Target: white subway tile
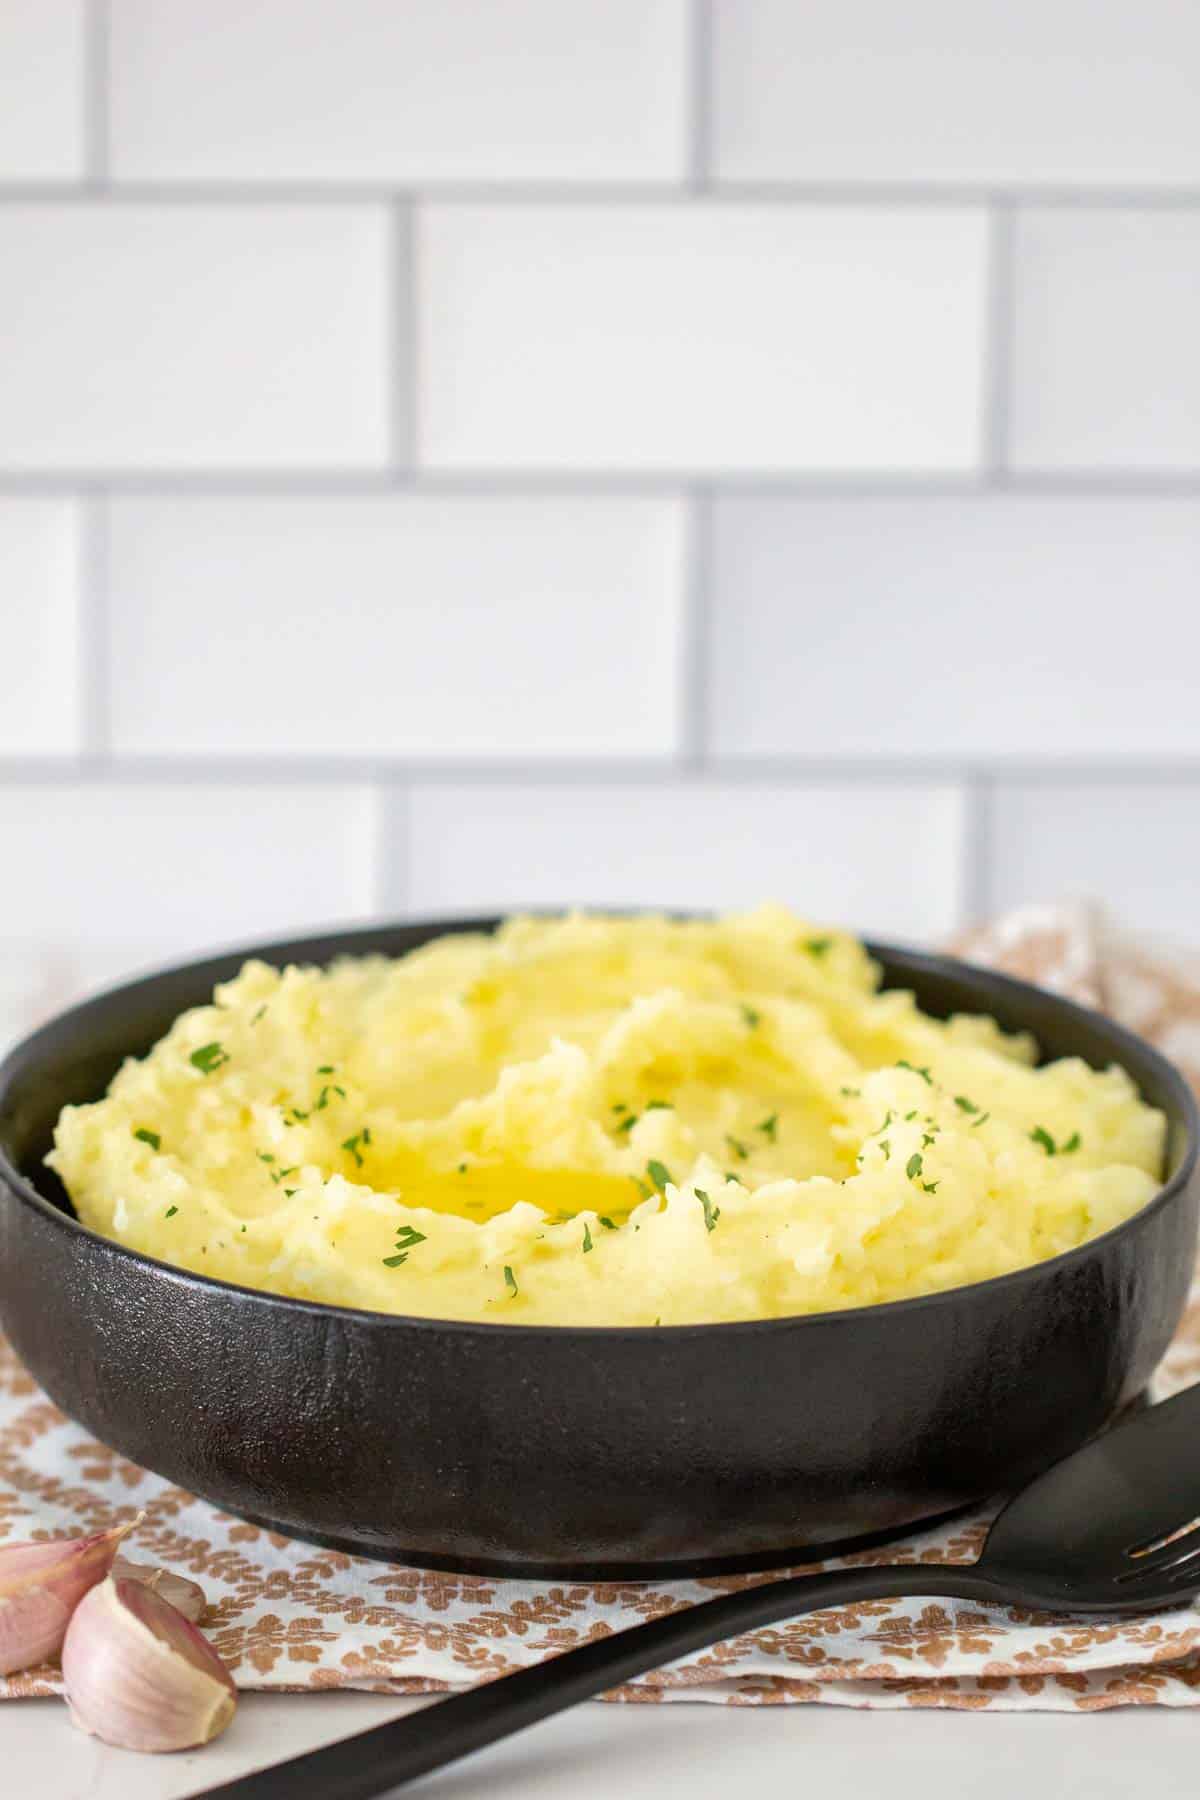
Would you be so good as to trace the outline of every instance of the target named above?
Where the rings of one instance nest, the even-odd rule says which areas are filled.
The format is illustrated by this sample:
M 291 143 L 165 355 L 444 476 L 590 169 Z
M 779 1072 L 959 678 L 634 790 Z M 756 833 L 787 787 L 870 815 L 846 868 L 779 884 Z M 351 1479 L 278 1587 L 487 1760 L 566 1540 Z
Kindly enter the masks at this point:
M 6 884 L 0 946 L 24 948 L 53 968 L 82 969 L 90 979 L 129 966 L 368 914 L 373 904 L 376 798 L 366 787 L 243 784 L 236 787 L 196 784 L 20 783 L 0 785 L 0 829 L 7 865 L 21 874 Z
M 385 461 L 389 405 L 388 230 L 383 210 L 318 206 L 79 206 L 10 205 L 0 211 L 0 465 L 46 469 L 255 468 L 372 467 Z
M 4 0 L 0 7 L 0 180 L 74 180 L 84 172 L 84 54 L 85 0 Z
M 1195 698 L 1200 649 L 1200 504 L 1191 499 L 1055 498 L 728 499 L 717 506 L 711 654 L 712 736 L 717 752 L 813 756 L 1198 753 L 1200 714 Z
M 399 801 L 407 809 L 409 874 L 394 872 L 391 897 L 411 914 L 470 912 L 573 904 L 598 906 L 655 905 L 678 908 L 739 907 L 779 898 L 812 917 L 901 937 L 934 937 L 958 922 L 962 813 L 961 792 L 950 784 L 783 785 L 723 783 L 596 785 L 565 782 L 555 785 L 421 785 Z
M 71 752 L 80 749 L 81 679 L 79 631 L 79 559 L 80 523 L 75 505 L 65 500 L 33 498 L 0 499 L 0 755 L 39 755 Z
M 992 798 L 988 853 L 991 904 L 996 910 L 1029 901 L 1075 898 L 1101 902 L 1115 922 L 1133 929 L 1166 934 L 1195 949 L 1200 937 L 1200 781 L 1161 782 L 1133 779 L 1107 783 L 1062 781 L 1000 782 Z
M 136 179 L 565 181 L 670 179 L 682 171 L 685 138 L 686 0 L 508 0 L 493 6 L 471 0 L 401 3 L 396 0 L 256 0 L 253 6 L 198 6 L 195 0 L 112 0 L 113 164 L 119 176 Z
M 1011 459 L 1018 469 L 1167 470 L 1200 466 L 1200 339 L 1196 327 L 1200 293 L 1200 213 L 1167 210 L 1125 211 L 1106 208 L 1093 211 L 1030 211 L 1018 222 Z M 1200 32 L 1199 7 L 1192 13 Z
M 439 467 L 755 470 L 970 469 L 977 463 L 980 425 L 985 234 L 983 214 L 970 210 L 903 211 L 869 207 L 689 206 L 429 206 L 420 212 L 417 256 L 421 459 Z
M 462 497 L 121 500 L 112 505 L 110 599 L 113 632 L 113 739 L 119 751 L 459 755 L 670 754 L 679 739 L 683 518 L 680 502 L 666 498 Z
M 715 0 L 716 164 L 722 178 L 958 182 L 1193 184 L 1200 178 L 1200 11 L 1191 0 L 1140 0 L 1136 6 L 1091 0 L 906 0 L 806 0 Z

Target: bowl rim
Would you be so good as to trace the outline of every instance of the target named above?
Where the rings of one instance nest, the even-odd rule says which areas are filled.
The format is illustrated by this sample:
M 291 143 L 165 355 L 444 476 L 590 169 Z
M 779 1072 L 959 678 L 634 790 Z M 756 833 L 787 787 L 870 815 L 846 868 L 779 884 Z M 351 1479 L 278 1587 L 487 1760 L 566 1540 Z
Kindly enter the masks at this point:
M 181 1286 L 233 1296 L 237 1303 L 255 1302 L 368 1330 L 453 1331 L 514 1340 L 534 1338 L 545 1345 L 569 1338 L 590 1341 L 620 1338 L 669 1343 L 714 1334 L 770 1333 L 904 1315 L 967 1295 L 1021 1288 L 1087 1259 L 1104 1245 L 1139 1228 L 1181 1196 L 1192 1180 L 1200 1153 L 1200 1110 L 1195 1093 L 1174 1063 L 1149 1042 L 1100 1011 L 1028 981 L 944 953 L 863 936 L 858 940 L 873 959 L 910 972 L 959 979 L 986 995 L 1053 1008 L 1064 1019 L 1097 1028 L 1113 1043 L 1113 1060 L 1125 1068 L 1124 1054 L 1149 1064 L 1177 1107 L 1186 1139 L 1178 1165 L 1146 1204 L 1115 1226 L 1066 1252 L 992 1277 L 901 1299 L 776 1317 L 660 1325 L 562 1325 L 456 1319 L 387 1312 L 285 1295 L 193 1271 L 136 1250 L 91 1228 L 61 1210 L 15 1167 L 0 1141 L 0 1182 L 12 1195 L 70 1238 L 142 1267 Z M 111 983 L 60 1011 L 12 1045 L 0 1063 L 0 1103 L 15 1075 L 26 1069 L 44 1036 L 120 994 L 235 961 L 315 962 L 305 946 L 325 946 L 323 960 L 356 953 L 354 945 L 396 930 L 421 934 L 413 949 L 438 936 L 493 932 L 505 915 L 480 914 L 454 918 L 388 919 L 221 948 Z M 611 916 L 656 914 L 703 918 L 705 913 L 679 914 L 675 908 L 522 908 L 519 916 L 556 917 L 575 909 Z M 361 956 L 388 953 L 363 947 Z

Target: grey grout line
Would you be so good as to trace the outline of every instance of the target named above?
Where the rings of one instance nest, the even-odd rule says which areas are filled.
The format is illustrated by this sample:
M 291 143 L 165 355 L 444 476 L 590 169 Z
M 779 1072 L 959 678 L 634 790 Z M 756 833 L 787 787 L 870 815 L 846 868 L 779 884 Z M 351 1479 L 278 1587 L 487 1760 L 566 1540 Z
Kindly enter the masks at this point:
M 900 786 L 990 784 L 1200 787 L 1200 757 L 1066 757 L 1042 756 L 829 755 L 713 758 L 700 770 L 677 758 L 619 758 L 535 759 L 392 755 L 265 755 L 227 753 L 177 755 L 124 754 L 103 760 L 98 755 L 25 757 L 0 754 L 0 780 L 45 785 L 74 781 L 117 785 L 361 785 L 366 784 L 506 786 L 692 785 L 818 788 L 833 785 Z
M 998 497 L 990 470 L 940 474 L 891 471 L 779 473 L 691 470 L 567 469 L 465 470 L 386 468 L 363 470 L 253 469 L 196 470 L 0 469 L 0 495 L 44 494 L 71 495 L 82 489 L 100 488 L 117 497 L 272 498 L 398 497 L 408 493 L 444 497 L 672 497 L 701 486 L 716 496 L 759 500 L 858 499 L 875 496 L 957 501 Z M 1200 470 L 1009 471 L 1003 481 L 1004 496 L 1193 500 L 1200 496 Z
M 961 879 L 961 925 L 971 925 L 989 917 L 992 909 L 992 872 L 991 861 L 994 776 L 977 770 L 966 780 L 964 797 L 965 813 Z
M 996 485 L 1008 484 L 1010 469 L 1012 397 L 1013 393 L 1013 348 L 1016 292 L 1015 245 L 1016 220 L 1013 206 L 1001 200 L 992 207 L 989 224 L 987 319 L 985 336 L 984 463 L 989 479 Z
M 687 174 L 689 189 L 694 195 L 705 194 L 711 189 L 714 158 L 714 102 L 715 58 L 713 52 L 713 0 L 690 0 L 687 18 L 689 38 L 687 59 Z
M 391 208 L 391 248 L 389 282 L 392 312 L 388 340 L 390 371 L 390 432 L 392 461 L 397 471 L 411 472 L 416 462 L 418 439 L 418 372 L 416 262 L 417 225 L 413 206 L 399 202 Z
M 83 495 L 80 510 L 79 615 L 79 674 L 81 705 L 81 737 L 84 757 L 90 765 L 100 765 L 108 755 L 111 733 L 110 660 L 109 637 L 109 518 L 103 493 L 93 492 Z
M 538 181 L 515 182 L 349 182 L 222 180 L 123 180 L 106 188 L 104 203 L 137 205 L 322 206 L 387 205 L 395 202 L 482 206 L 711 204 L 715 205 L 826 206 L 953 209 L 986 207 L 995 202 L 1052 210 L 1200 210 L 1200 186 L 1039 187 L 1035 184 L 965 184 L 881 181 L 725 181 L 701 187 L 688 184 L 690 179 L 600 182 Z M 80 205 L 95 197 L 86 184 L 28 180 L 0 183 L 0 204 Z
M 109 0 L 87 0 L 84 14 L 83 81 L 83 110 L 87 189 L 93 195 L 108 198 L 110 151 L 110 42 L 111 22 Z
M 710 646 L 710 622 L 712 591 L 713 502 L 711 494 L 701 486 L 689 492 L 686 509 L 686 542 L 680 663 L 681 765 L 696 771 L 705 764 L 708 746 Z

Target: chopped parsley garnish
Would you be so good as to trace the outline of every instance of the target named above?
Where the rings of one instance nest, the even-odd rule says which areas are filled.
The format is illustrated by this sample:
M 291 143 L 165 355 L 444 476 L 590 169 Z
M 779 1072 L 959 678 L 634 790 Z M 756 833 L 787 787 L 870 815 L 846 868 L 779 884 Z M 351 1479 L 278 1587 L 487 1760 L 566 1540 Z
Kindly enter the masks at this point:
M 169 1219 L 177 1214 L 179 1210 L 178 1206 L 173 1205 L 166 1210 L 165 1217 Z
M 588 1224 L 585 1222 L 582 1244 L 582 1253 L 586 1254 L 592 1251 L 594 1247 Z
M 426 1235 L 409 1226 L 403 1226 L 397 1229 L 396 1238 L 396 1252 L 393 1256 L 382 1259 L 384 1266 L 391 1268 L 402 1266 L 408 1259 L 408 1254 L 417 1244 L 426 1241 Z
M 515 1297 L 519 1291 L 518 1285 L 511 1266 L 505 1264 L 503 1273 L 506 1286 L 509 1290 L 511 1295 Z
M 903 1116 L 906 1123 L 917 1117 L 917 1109 L 912 1109 Z
M 978 1105 L 965 1095 L 956 1095 L 954 1098 L 956 1106 L 965 1113 L 972 1115 L 978 1114 L 980 1110 Z
M 986 1112 L 981 1114 L 972 1121 L 971 1129 L 977 1128 L 987 1121 L 990 1117 L 990 1113 Z
M 1079 1149 L 1081 1145 L 1081 1138 L 1079 1132 L 1075 1131 L 1067 1141 L 1059 1146 L 1059 1154 L 1070 1154 Z
M 1054 1156 L 1057 1152 L 1057 1147 L 1054 1138 L 1043 1126 L 1039 1125 L 1029 1134 L 1032 1141 L 1040 1145 L 1048 1156 Z
M 936 1132 L 925 1132 L 922 1136 L 922 1148 L 929 1147 L 935 1142 L 936 1136 Z
M 923 1158 L 920 1152 L 914 1152 L 910 1157 L 906 1166 L 906 1175 L 910 1180 L 920 1175 L 923 1168 Z
M 625 1117 L 618 1122 L 615 1128 L 618 1135 L 631 1131 L 638 1120 L 639 1115 L 632 1113 L 628 1113 Z
M 271 1164 L 277 1161 L 273 1153 L 257 1152 L 257 1159 L 266 1164 Z
M 285 1197 L 290 1198 L 294 1196 L 298 1189 L 294 1188 L 284 1188 L 284 1193 Z
M 270 1177 L 273 1184 L 278 1185 L 287 1177 L 297 1172 L 299 1165 L 292 1165 L 270 1173 Z
M 151 1149 L 157 1152 L 161 1149 L 161 1136 L 148 1128 L 136 1128 L 133 1132 L 134 1138 L 149 1145 Z
M 806 941 L 804 947 L 811 956 L 818 958 L 824 957 L 832 947 L 834 941 L 832 937 L 825 936 L 811 938 Z
M 321 1089 L 313 1110 L 323 1110 L 329 1102 L 328 1098 L 330 1093 L 337 1093 L 342 1099 L 346 1097 L 344 1088 L 336 1084 L 324 1084 Z
M 208 1076 L 230 1059 L 220 1042 L 214 1041 L 197 1049 L 190 1054 L 189 1062 L 203 1074 Z
M 761 1014 L 750 1005 L 743 1003 L 740 1010 L 747 1026 L 752 1030 L 757 1028 L 761 1021 Z
M 654 1191 L 652 1187 L 637 1176 L 633 1176 L 631 1179 L 645 1201 L 653 1197 Z
M 664 1164 L 656 1159 L 651 1159 L 647 1166 L 647 1172 L 654 1187 L 663 1190 L 672 1182 L 671 1174 Z
M 457 1173 L 461 1175 L 466 1173 L 468 1166 L 466 1162 L 461 1162 L 457 1168 Z
M 604 1215 L 598 1215 L 600 1224 L 605 1228 L 611 1231 L 618 1229 L 611 1219 Z
M 402 1265 L 407 1262 L 408 1258 L 407 1252 L 398 1252 L 397 1254 L 382 1259 L 383 1266 L 390 1268 L 394 1268 Z
M 611 1110 L 616 1113 L 626 1112 L 630 1110 L 628 1104 L 623 1102 L 618 1102 L 613 1104 Z
M 362 1133 L 362 1142 L 366 1145 L 370 1145 L 372 1141 L 370 1127 L 364 1127 Z
M 712 1202 L 707 1192 L 697 1188 L 695 1194 L 702 1207 L 706 1230 L 710 1233 L 714 1230 L 719 1219 L 721 1209 Z
M 335 1065 L 319 1065 L 316 1072 L 319 1074 L 331 1074 L 335 1072 Z
M 260 1004 L 249 1020 L 249 1024 L 252 1026 L 256 1025 L 264 1015 L 267 1009 L 266 1002 Z
M 848 1097 L 861 1097 L 861 1089 L 849 1086 L 841 1086 L 840 1091 L 841 1095 Z
M 883 1152 L 885 1160 L 890 1160 L 890 1140 L 885 1138 L 880 1140 L 879 1146 Z
M 650 1099 L 646 1104 L 644 1111 L 647 1112 L 654 1110 L 673 1110 L 673 1104 L 661 1099 Z
M 773 1143 L 777 1142 L 778 1113 L 774 1113 L 754 1127 L 766 1137 L 769 1142 Z
M 928 1085 L 932 1086 L 933 1082 L 930 1070 L 927 1066 L 917 1066 L 905 1059 L 899 1059 L 895 1066 L 906 1069 L 920 1076 Z
M 929 1194 L 935 1194 L 940 1183 L 936 1181 L 931 1183 L 924 1182 L 921 1184 L 925 1192 Z
M 340 1146 L 343 1150 L 352 1155 L 358 1168 L 363 1166 L 364 1160 L 358 1148 L 359 1144 L 367 1141 L 365 1133 L 357 1133 L 344 1140 Z
M 745 1144 L 730 1134 L 726 1134 L 725 1141 L 739 1160 L 748 1160 L 749 1152 Z

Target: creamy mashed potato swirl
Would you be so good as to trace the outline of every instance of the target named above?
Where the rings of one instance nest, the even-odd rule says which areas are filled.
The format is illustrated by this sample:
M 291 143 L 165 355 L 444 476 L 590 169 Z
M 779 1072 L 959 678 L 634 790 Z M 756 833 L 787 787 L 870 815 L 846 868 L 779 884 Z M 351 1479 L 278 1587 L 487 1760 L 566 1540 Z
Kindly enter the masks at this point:
M 185 1013 L 145 1059 L 126 1061 L 102 1101 L 63 1110 L 50 1157 L 87 1226 L 160 1260 L 257 1289 L 384 1312 L 511 1323 L 646 1325 L 784 1316 L 900 1299 L 992 1277 L 1071 1249 L 1141 1209 L 1158 1189 L 1166 1125 L 1117 1066 L 1098 1073 L 1074 1058 L 1036 1068 L 1036 1045 L 982 1017 L 927 1018 L 906 992 L 878 992 L 878 970 L 856 940 L 770 907 L 713 922 L 586 915 L 508 921 L 496 935 L 448 935 L 400 959 L 345 959 L 326 970 L 251 962 L 206 1005 Z

